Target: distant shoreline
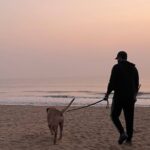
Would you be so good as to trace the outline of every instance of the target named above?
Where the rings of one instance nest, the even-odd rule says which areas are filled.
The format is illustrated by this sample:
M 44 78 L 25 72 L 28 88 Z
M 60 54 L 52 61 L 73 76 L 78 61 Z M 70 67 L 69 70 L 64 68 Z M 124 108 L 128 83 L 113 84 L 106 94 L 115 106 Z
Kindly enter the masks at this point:
M 62 107 L 62 108 L 66 106 L 67 106 L 67 104 L 62 106 L 63 105 L 37 105 L 31 104 L 27 105 L 23 104 L 0 104 L 0 106 L 20 106 L 24 107 L 22 106 L 29 107 L 50 107 L 48 106 L 57 107 Z M 101 108 L 106 108 L 106 104 L 100 104 L 102 105 L 97 105 L 91 106 L 87 108 L 83 108 L 86 109 L 94 107 L 93 108 L 103 107 Z M 135 104 L 135 107 L 140 108 L 149 108 L 150 106 L 150 105 L 143 105 Z M 77 106 L 72 105 L 72 108 L 78 108 L 83 106 L 87 106 L 85 105 L 75 105 Z M 111 103 L 109 106 L 110 109 L 111 105 Z

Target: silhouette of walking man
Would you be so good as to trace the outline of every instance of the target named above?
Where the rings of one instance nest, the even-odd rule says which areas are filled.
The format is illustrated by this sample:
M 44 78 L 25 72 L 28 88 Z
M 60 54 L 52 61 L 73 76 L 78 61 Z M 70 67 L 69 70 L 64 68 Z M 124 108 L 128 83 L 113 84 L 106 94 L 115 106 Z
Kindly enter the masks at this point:
M 136 100 L 136 96 L 138 92 L 139 84 L 139 77 L 138 72 L 134 64 L 130 62 L 127 61 L 127 53 L 124 51 L 119 51 L 116 58 L 118 62 L 117 64 L 113 66 L 109 82 L 107 89 L 107 91 L 105 95 L 104 100 L 108 100 L 109 95 L 113 90 L 114 92 L 111 109 L 111 118 L 114 124 L 118 130 L 120 134 L 118 141 L 118 144 L 122 144 L 123 142 L 130 143 L 131 145 L 133 134 L 134 107 Z M 121 112 L 123 109 L 125 119 L 126 127 L 126 133 L 119 119 Z

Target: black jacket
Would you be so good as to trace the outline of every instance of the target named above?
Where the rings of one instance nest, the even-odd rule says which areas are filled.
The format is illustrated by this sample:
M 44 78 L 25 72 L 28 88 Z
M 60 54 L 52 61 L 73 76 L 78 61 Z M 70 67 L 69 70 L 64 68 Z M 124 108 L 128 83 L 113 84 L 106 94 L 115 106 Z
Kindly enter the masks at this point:
M 107 90 L 107 94 L 110 94 L 113 90 L 114 92 L 114 97 L 112 98 L 122 100 L 126 100 L 126 101 L 134 99 L 138 91 L 139 81 L 139 77 L 138 72 L 134 64 L 127 61 L 123 61 L 113 66 L 110 79 Z

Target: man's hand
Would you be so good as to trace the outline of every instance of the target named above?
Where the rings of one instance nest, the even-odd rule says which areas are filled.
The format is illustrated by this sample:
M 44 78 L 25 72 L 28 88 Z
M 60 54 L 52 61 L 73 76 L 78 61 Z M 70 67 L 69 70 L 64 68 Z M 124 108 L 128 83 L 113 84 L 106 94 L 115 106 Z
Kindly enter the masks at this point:
M 109 95 L 107 93 L 103 99 L 103 100 L 107 101 L 106 109 L 109 108 L 109 103 L 108 99 Z
M 103 99 L 103 100 L 108 101 L 108 94 L 106 94 L 104 98 Z

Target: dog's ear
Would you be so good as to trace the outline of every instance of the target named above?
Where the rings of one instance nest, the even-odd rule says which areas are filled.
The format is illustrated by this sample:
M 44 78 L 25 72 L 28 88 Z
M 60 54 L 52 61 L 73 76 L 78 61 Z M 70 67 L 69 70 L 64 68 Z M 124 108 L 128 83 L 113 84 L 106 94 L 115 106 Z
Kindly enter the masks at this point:
M 47 108 L 46 110 L 48 113 L 49 108 Z

